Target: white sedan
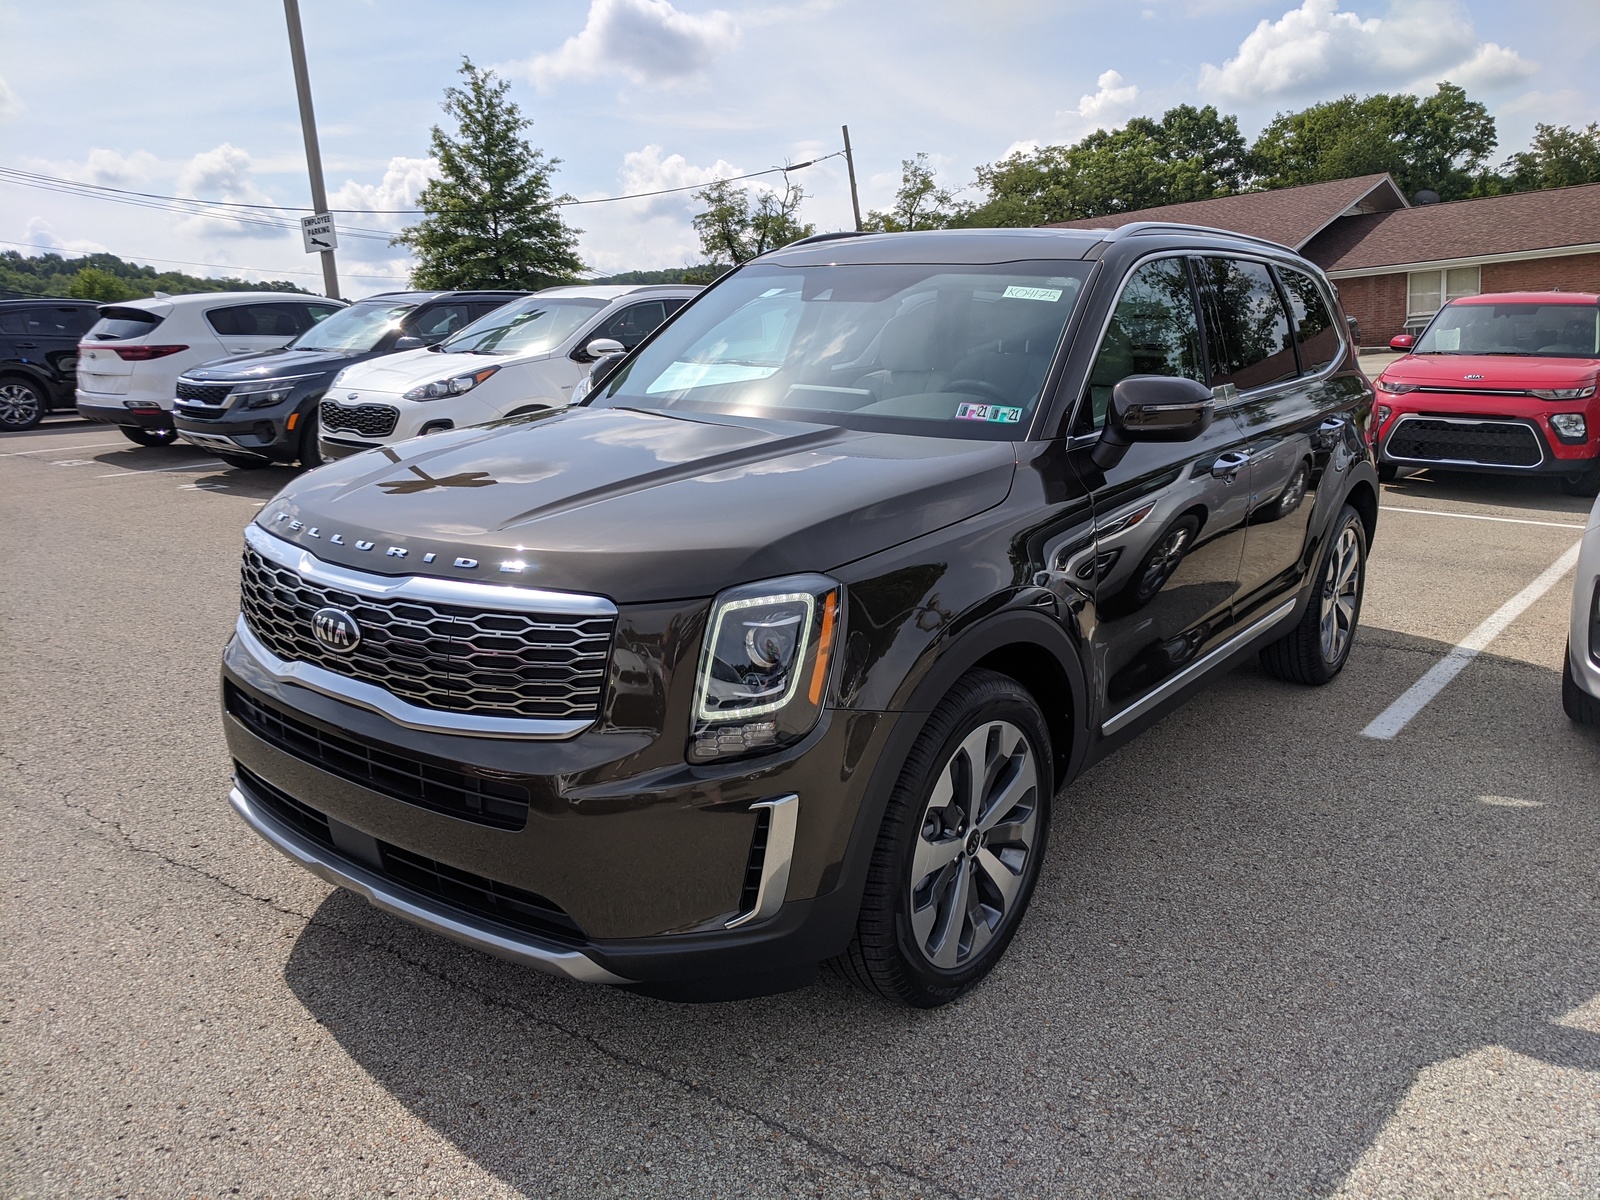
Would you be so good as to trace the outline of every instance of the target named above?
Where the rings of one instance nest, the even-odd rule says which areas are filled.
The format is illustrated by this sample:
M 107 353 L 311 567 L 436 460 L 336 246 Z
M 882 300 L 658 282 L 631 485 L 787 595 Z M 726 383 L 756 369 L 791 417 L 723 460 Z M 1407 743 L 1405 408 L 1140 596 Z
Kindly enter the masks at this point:
M 493 311 L 441 344 L 353 365 L 336 376 L 320 408 L 320 445 L 324 458 L 336 458 L 423 434 L 480 424 L 506 416 L 566 406 L 598 354 L 634 348 L 701 289 L 687 285 L 553 287 Z

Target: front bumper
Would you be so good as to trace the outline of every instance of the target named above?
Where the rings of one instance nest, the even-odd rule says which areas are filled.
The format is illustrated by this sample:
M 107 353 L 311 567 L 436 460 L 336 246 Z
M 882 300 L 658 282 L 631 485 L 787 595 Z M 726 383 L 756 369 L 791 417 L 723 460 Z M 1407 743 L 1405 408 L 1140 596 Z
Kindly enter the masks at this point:
M 1430 468 L 1510 475 L 1576 475 L 1593 469 L 1600 461 L 1600 442 L 1592 419 L 1589 439 L 1583 443 L 1565 443 L 1551 434 L 1544 422 L 1534 417 L 1488 415 L 1397 409 L 1379 434 L 1379 462 L 1410 468 Z M 1528 462 L 1498 461 L 1461 443 L 1453 446 L 1415 431 L 1430 426 L 1449 435 L 1499 434 L 1511 440 L 1498 451 L 1507 455 L 1521 454 Z M 1434 442 L 1423 453 L 1417 453 L 1418 443 Z
M 308 417 L 304 413 L 296 419 L 296 429 L 289 430 L 288 420 L 303 408 L 303 401 L 291 399 L 269 408 L 205 408 L 208 415 L 203 417 L 179 404 L 173 409 L 173 423 L 181 439 L 213 452 L 249 454 L 271 461 L 288 462 L 298 458 L 302 424 Z
M 82 418 L 93 422 L 155 430 L 171 428 L 173 424 L 171 412 L 153 405 L 132 409 L 120 402 L 95 400 L 79 390 L 76 394 L 76 410 Z

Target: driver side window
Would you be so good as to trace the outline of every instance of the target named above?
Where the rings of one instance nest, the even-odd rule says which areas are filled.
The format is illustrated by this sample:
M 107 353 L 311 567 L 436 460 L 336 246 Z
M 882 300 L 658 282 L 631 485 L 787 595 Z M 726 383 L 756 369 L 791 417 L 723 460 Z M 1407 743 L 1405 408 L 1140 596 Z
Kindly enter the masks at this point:
M 1114 384 L 1133 374 L 1171 375 L 1203 381 L 1203 362 L 1198 319 L 1185 261 L 1180 257 L 1151 261 L 1137 268 L 1127 280 L 1092 367 L 1084 403 L 1080 406 L 1073 433 L 1090 433 L 1103 428 Z

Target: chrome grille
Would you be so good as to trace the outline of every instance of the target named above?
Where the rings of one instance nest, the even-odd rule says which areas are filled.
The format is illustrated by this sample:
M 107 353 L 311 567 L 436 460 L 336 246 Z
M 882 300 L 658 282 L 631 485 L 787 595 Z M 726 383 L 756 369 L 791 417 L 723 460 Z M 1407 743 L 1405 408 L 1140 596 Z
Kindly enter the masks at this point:
M 392 433 L 398 421 L 399 411 L 392 406 L 376 404 L 343 405 L 331 400 L 324 400 L 320 407 L 320 417 L 323 428 L 327 430 L 346 430 L 370 437 L 381 437 Z
M 532 719 L 591 720 L 598 714 L 615 617 L 478 610 L 407 599 L 374 598 L 313 582 L 247 547 L 243 556 L 241 610 L 250 630 L 273 654 L 286 661 L 308 663 L 338 675 L 372 684 L 414 705 L 445 712 Z M 344 610 L 358 623 L 362 636 L 352 653 L 327 649 L 313 634 L 313 613 L 327 606 Z
M 1541 463 L 1544 456 L 1538 437 L 1529 426 L 1520 422 L 1406 417 L 1401 420 L 1389 437 L 1385 450 L 1390 458 L 1406 461 L 1533 467 Z

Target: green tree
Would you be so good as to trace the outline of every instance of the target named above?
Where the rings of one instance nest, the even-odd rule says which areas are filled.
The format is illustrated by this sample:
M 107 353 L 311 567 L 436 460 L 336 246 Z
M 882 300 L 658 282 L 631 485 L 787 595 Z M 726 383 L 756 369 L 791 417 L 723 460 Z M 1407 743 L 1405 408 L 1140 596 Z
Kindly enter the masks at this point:
M 955 203 L 953 193 L 936 185 L 934 169 L 928 164 L 926 153 L 918 152 L 913 159 L 902 160 L 902 183 L 896 194 L 894 205 L 887 211 L 870 211 L 863 221 L 863 229 L 876 231 L 892 232 L 946 228 L 950 223 Z
M 796 214 L 805 194 L 802 188 L 788 179 L 786 174 L 783 192 L 764 189 L 746 189 L 720 179 L 693 195 L 708 207 L 693 218 L 693 226 L 700 237 L 705 254 L 712 263 L 727 262 L 738 265 L 768 251 L 794 242 L 815 232 L 814 225 L 800 222 Z
M 117 302 L 133 298 L 136 293 L 114 274 L 97 267 L 83 267 L 77 271 L 67 289 L 67 295 L 74 298 L 108 302 Z
M 1029 226 L 1227 195 L 1248 185 L 1247 148 L 1234 116 L 1221 114 L 1212 106 L 1179 105 L 1156 119 L 1137 116 L 1119 131 L 1096 130 L 1074 144 L 1018 153 L 977 171 L 977 182 L 987 198 L 956 215 L 955 224 L 974 226 Z
M 1600 182 L 1600 124 L 1593 123 L 1585 128 L 1557 127 L 1542 123 L 1537 125 L 1529 150 L 1512 155 L 1503 166 L 1499 190 L 1516 192 Z
M 1260 184 L 1268 188 L 1288 187 L 1382 172 L 1390 173 L 1408 198 L 1424 189 L 1433 190 L 1446 200 L 1466 197 L 1481 189 L 1486 164 L 1497 143 L 1495 123 L 1483 104 L 1469 99 L 1462 88 L 1443 81 L 1433 95 L 1422 99 L 1406 94 L 1348 95 L 1294 112 L 1280 113 L 1265 127 L 1251 149 L 1250 158 Z
M 576 231 L 565 224 L 555 204 L 571 197 L 553 195 L 551 181 L 560 159 L 548 158 L 521 135 L 533 124 L 507 96 L 510 84 L 463 58 L 464 87 L 447 87 L 442 109 L 458 126 L 453 136 L 436 125 L 431 130 L 431 150 L 441 173 L 425 187 L 418 200 L 424 219 L 401 232 L 392 242 L 410 247 L 419 259 L 411 277 L 415 287 L 431 289 L 470 288 L 537 289 L 571 279 L 583 267 L 576 251 Z

